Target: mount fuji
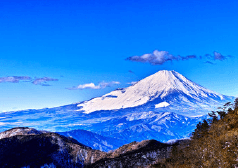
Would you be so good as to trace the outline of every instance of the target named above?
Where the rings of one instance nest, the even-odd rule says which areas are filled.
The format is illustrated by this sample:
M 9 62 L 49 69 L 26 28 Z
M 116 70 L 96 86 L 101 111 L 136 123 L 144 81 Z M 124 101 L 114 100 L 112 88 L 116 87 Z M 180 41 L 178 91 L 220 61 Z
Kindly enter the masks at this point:
M 203 87 L 191 81 L 177 72 L 164 70 L 156 73 L 142 80 L 127 88 L 122 89 L 118 89 L 102 96 L 88 101 L 83 102 L 77 105 L 81 108 L 79 111 L 82 111 L 87 114 L 97 111 L 114 110 L 123 110 L 128 109 L 129 111 L 133 110 L 140 111 L 154 111 L 159 112 L 163 111 L 174 112 L 182 115 L 191 116 L 195 116 L 204 115 L 211 111 L 216 106 L 231 100 L 232 97 L 227 96 L 214 92 Z
M 207 113 L 226 103 L 234 100 L 234 97 L 222 95 L 207 89 L 193 82 L 177 72 L 163 70 L 156 73 L 141 80 L 129 87 L 115 90 L 100 97 L 94 98 L 88 101 L 68 105 L 59 107 L 34 110 L 35 109 L 0 113 L 0 131 L 4 131 L 13 127 L 32 127 L 39 130 L 44 130 L 58 132 L 64 135 L 70 135 L 82 143 L 85 143 L 82 137 L 92 137 L 89 139 L 95 139 L 91 142 L 87 142 L 92 148 L 103 149 L 106 151 L 114 149 L 119 146 L 115 143 L 119 141 L 125 143 L 129 143 L 133 141 L 141 141 L 147 139 L 155 139 L 159 141 L 164 142 L 174 139 L 179 139 L 189 137 L 191 133 L 195 128 L 197 123 L 207 117 Z

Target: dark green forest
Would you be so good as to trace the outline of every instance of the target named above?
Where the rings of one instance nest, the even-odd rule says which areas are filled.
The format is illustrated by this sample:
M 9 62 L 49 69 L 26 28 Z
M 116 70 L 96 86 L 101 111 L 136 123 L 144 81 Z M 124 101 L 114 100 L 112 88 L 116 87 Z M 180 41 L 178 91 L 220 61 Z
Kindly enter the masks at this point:
M 185 168 L 194 168 L 198 167 L 209 168 L 216 168 L 220 167 L 223 168 L 227 168 L 238 167 L 238 98 L 236 98 L 234 103 L 228 102 L 223 107 L 219 107 L 217 111 L 213 111 L 207 115 L 211 116 L 206 120 L 197 124 L 196 128 L 192 134 L 191 138 L 188 140 L 184 140 L 172 147 L 171 154 L 170 158 L 158 160 L 158 163 L 151 167 L 158 168 L 168 168 L 172 167 Z

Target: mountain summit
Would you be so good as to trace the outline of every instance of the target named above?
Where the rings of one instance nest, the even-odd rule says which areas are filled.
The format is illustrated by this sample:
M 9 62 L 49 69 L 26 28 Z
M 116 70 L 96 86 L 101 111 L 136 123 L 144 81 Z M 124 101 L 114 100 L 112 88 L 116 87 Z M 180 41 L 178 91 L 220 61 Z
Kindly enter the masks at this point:
M 160 109 L 166 107 L 168 111 L 178 112 L 177 109 L 184 112 L 180 114 L 193 115 L 197 115 L 190 112 L 200 110 L 200 112 L 206 111 L 205 113 L 210 110 L 211 105 L 219 104 L 220 101 L 225 102 L 229 97 L 222 95 L 207 89 L 193 82 L 177 72 L 173 71 L 162 70 L 141 80 L 135 84 L 127 88 L 122 89 L 118 89 L 102 96 L 103 97 L 98 97 L 91 100 L 80 103 L 77 107 L 81 107 L 80 111 L 84 111 L 84 113 L 88 114 L 92 112 L 104 110 L 114 110 L 130 108 L 140 107 L 144 106 L 144 109 L 150 109 L 154 111 L 162 110 Z M 186 110 L 191 111 L 186 114 Z M 177 108 L 183 106 L 183 109 Z

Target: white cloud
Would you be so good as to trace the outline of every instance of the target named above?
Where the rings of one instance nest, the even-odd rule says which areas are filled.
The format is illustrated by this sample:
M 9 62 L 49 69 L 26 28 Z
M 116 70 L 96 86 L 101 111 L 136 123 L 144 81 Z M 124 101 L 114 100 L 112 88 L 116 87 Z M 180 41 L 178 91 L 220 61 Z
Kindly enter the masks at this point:
M 79 85 L 78 84 L 77 89 L 87 89 L 85 88 L 94 89 L 100 89 L 100 86 L 97 86 L 93 83 L 86 83 L 88 84 Z
M 117 81 L 113 81 L 111 82 L 101 82 L 97 85 L 96 85 L 93 83 L 88 83 L 79 85 L 76 87 L 68 88 L 66 88 L 70 90 L 85 89 L 102 89 L 107 87 L 111 87 L 111 86 L 120 84 L 121 83 Z

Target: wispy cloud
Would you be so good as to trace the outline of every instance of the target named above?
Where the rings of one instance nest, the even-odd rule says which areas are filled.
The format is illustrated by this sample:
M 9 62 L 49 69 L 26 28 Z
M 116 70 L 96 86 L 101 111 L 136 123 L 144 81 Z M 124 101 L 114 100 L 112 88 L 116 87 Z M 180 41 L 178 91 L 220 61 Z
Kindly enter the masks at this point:
M 128 71 L 128 72 L 133 74 L 135 73 L 131 70 Z
M 113 81 L 111 82 L 101 82 L 97 85 L 96 85 L 93 83 L 88 83 L 80 85 L 76 86 L 78 87 L 67 88 L 65 89 L 74 90 L 81 89 L 79 90 L 86 89 L 103 89 L 107 87 L 111 87 L 111 86 L 120 84 L 121 83 L 117 81 Z
M 207 54 L 206 53 L 205 57 L 212 60 L 218 60 L 222 61 L 228 58 L 228 57 L 232 57 L 230 56 L 225 56 L 220 53 L 219 53 L 215 51 L 214 50 L 213 55 Z
M 174 60 L 175 59 L 173 55 L 166 51 L 161 51 L 155 50 L 154 52 L 149 54 L 145 54 L 141 56 L 134 56 L 127 58 L 127 60 L 139 62 L 147 62 L 153 65 L 161 65 L 168 61 Z
M 165 62 L 172 61 L 177 60 L 175 61 L 180 61 L 192 59 L 203 59 L 218 60 L 222 61 L 231 56 L 225 56 L 215 51 L 214 51 L 213 55 L 209 54 L 203 55 L 205 56 L 189 55 L 185 56 L 175 55 L 170 54 L 168 51 L 161 51 L 155 50 L 153 53 L 145 54 L 141 56 L 135 56 L 129 57 L 125 60 L 128 60 L 138 62 L 149 63 L 153 65 L 161 65 L 165 63 Z
M 139 62 L 147 62 L 153 65 L 161 65 L 168 61 L 179 60 L 183 60 L 194 59 L 198 57 L 195 55 L 189 55 L 184 57 L 182 56 L 175 56 L 171 54 L 167 51 L 161 51 L 155 50 L 154 52 L 149 54 L 145 54 L 141 56 L 133 56 L 126 59 L 127 60 Z
M 210 61 L 207 61 L 203 63 L 210 64 L 214 65 L 214 63 Z
M 18 83 L 22 81 L 26 82 L 30 82 L 35 85 L 47 86 L 51 86 L 46 82 L 53 81 L 58 81 L 58 79 L 55 79 L 47 77 L 40 78 L 36 78 L 32 79 L 34 78 L 27 76 L 9 76 L 7 77 L 0 77 L 0 83 L 8 82 L 13 83 Z
M 47 86 L 51 86 L 46 82 L 53 81 L 58 81 L 58 79 L 51 78 L 47 77 L 42 77 L 44 78 L 36 78 L 31 82 L 35 85 Z
M 133 81 L 131 82 L 126 83 L 132 85 L 133 85 L 137 83 L 137 81 Z
M 225 60 L 227 57 L 223 55 L 222 55 L 219 53 L 215 51 L 214 52 L 214 60 Z
M 10 76 L 6 77 L 0 77 L 0 83 L 6 82 L 15 83 L 19 83 L 21 81 L 30 81 L 32 78 L 28 76 Z

